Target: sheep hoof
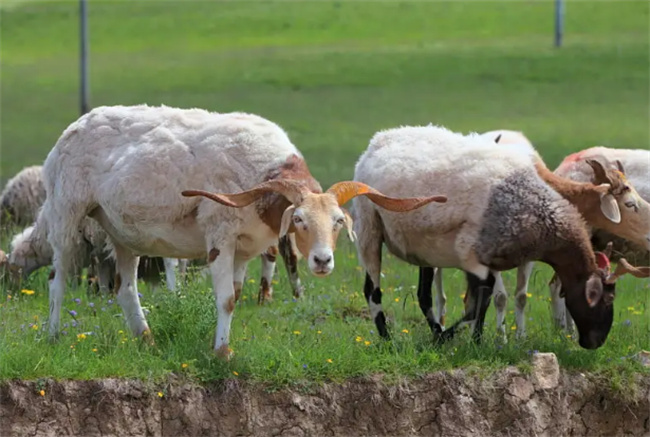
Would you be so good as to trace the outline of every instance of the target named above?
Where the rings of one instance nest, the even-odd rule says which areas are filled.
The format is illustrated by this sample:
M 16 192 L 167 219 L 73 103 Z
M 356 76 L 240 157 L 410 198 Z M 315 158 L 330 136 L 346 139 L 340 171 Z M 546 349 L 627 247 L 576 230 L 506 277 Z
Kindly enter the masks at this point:
M 146 329 L 141 335 L 142 340 L 147 344 L 150 346 L 155 346 L 155 342 L 152 334 L 150 330 Z
M 272 288 L 264 289 L 261 288 L 258 294 L 258 304 L 263 304 L 266 302 L 272 302 L 273 298 L 272 293 Z
M 444 329 L 446 322 L 446 316 L 444 315 L 442 315 L 440 319 L 440 326 L 444 331 Z
M 234 351 L 226 344 L 225 344 L 216 349 L 215 352 L 216 356 L 220 359 L 224 360 L 225 361 L 230 361 L 230 360 L 234 354 Z

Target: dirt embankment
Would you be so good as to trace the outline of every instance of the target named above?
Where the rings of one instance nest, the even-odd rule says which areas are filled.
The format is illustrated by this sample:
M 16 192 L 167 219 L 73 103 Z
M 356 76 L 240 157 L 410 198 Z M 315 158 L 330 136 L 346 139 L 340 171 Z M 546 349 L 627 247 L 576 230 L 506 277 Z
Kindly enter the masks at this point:
M 170 385 L 161 399 L 156 389 L 137 381 L 115 380 L 48 382 L 44 385 L 45 397 L 39 394 L 40 387 L 34 382 L 11 382 L 0 385 L 0 432 L 1 436 L 122 435 L 173 436 L 197 435 L 214 436 L 302 436 L 345 435 L 399 436 L 403 435 L 450 436 L 650 436 L 650 376 L 640 377 L 635 392 L 623 396 L 588 376 L 559 372 L 553 357 L 550 361 L 536 364 L 532 375 L 525 375 L 512 367 L 483 380 L 463 372 L 437 373 L 391 386 L 383 384 L 379 377 L 326 385 L 308 394 L 287 390 L 272 393 L 237 381 L 230 381 L 210 388 L 185 385 Z

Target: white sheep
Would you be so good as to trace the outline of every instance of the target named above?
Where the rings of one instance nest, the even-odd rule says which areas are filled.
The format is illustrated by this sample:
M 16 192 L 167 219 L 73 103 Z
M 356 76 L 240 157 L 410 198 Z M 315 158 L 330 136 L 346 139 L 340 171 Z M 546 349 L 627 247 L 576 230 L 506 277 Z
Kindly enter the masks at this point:
M 623 167 L 617 157 L 621 154 L 611 155 L 593 153 L 582 160 L 583 170 L 589 169 L 592 178 L 569 178 L 557 170 L 553 174 L 544 166 L 537 170 L 540 175 L 552 188 L 577 207 L 590 229 L 606 230 L 610 233 L 627 239 L 647 247 L 650 234 L 650 205 L 644 200 L 640 198 L 633 185 L 628 182 L 622 173 Z M 525 336 L 525 323 L 524 310 L 526 303 L 529 279 L 532 272 L 533 263 L 531 262 L 517 268 L 517 283 L 515 297 L 515 315 L 518 337 Z M 494 296 L 498 331 L 505 337 L 505 319 L 507 299 L 507 293 L 500 273 L 496 272 L 496 280 Z M 533 148 L 532 144 L 521 132 L 506 130 L 485 132 L 482 137 L 500 144 L 518 144 Z M 439 318 L 444 322 L 444 305 L 446 298 L 442 285 L 442 271 L 436 268 L 435 279 L 437 291 L 436 299 Z M 564 301 L 556 297 L 559 292 L 559 283 L 552 294 L 552 305 L 558 315 L 563 315 Z M 618 162 L 619 168 L 603 169 L 601 162 Z M 424 278 L 422 285 L 430 287 L 430 272 L 420 271 Z M 637 172 L 638 165 L 632 168 L 633 174 Z M 593 177 L 596 168 L 599 178 Z M 569 162 L 574 158 L 568 157 Z
M 185 258 L 197 258 L 207 255 L 212 277 L 218 316 L 214 348 L 219 356 L 230 357 L 229 332 L 235 304 L 235 287 L 243 281 L 248 261 L 265 251 L 287 233 L 295 233 L 297 247 L 307 259 L 311 272 L 317 276 L 327 276 L 334 267 L 333 251 L 340 228 L 352 226 L 350 217 L 340 206 L 355 196 L 364 195 L 383 207 L 397 211 L 414 209 L 432 201 L 445 201 L 444 197 L 409 199 L 389 198 L 362 184 L 347 182 L 335 184 L 325 194 L 310 173 L 301 154 L 278 125 L 258 116 L 244 113 L 212 113 L 204 110 L 141 106 L 97 107 L 70 125 L 63 133 L 45 161 L 44 172 L 47 196 L 42 212 L 49 218 L 47 236 L 54 252 L 54 277 L 50 284 L 49 333 L 56 336 L 60 323 L 60 313 L 70 255 L 78 238 L 77 228 L 86 215 L 96 219 L 109 235 L 116 254 L 118 299 L 131 332 L 150 339 L 151 334 L 138 298 L 135 271 L 139 255 Z
M 425 315 L 434 333 L 444 340 L 452 337 L 458 328 L 467 323 L 474 323 L 474 339 L 480 340 L 485 315 L 495 282 L 493 271 L 508 270 L 536 259 L 551 265 L 562 280 L 567 306 L 578 327 L 580 345 L 585 348 L 598 348 L 605 342 L 613 321 L 614 278 L 609 278 L 608 262 L 601 252 L 596 256 L 592 250 L 584 223 L 577 209 L 550 187 L 538 174 L 544 163 L 531 146 L 519 144 L 495 147 L 493 142 L 476 134 L 464 136 L 440 127 L 402 127 L 377 133 L 356 165 L 354 179 L 394 196 L 410 193 L 423 196 L 437 191 L 449 194 L 448 204 L 438 207 L 429 206 L 404 214 L 393 214 L 377 208 L 361 197 L 354 200 L 355 229 L 360 260 L 367 273 L 364 292 L 380 335 L 389 336 L 381 304 L 380 278 L 382 242 L 397 258 L 422 267 L 453 267 L 465 270 L 469 285 L 466 313 L 462 320 L 442 333 L 431 307 L 429 287 L 429 307 Z M 421 308 L 425 310 L 426 296 L 419 296 Z
M 23 227 L 32 224 L 35 220 L 39 210 L 45 198 L 45 189 L 42 182 L 41 171 L 43 166 L 35 165 L 23 169 L 12 178 L 8 182 L 0 194 L 0 225 L 14 224 Z

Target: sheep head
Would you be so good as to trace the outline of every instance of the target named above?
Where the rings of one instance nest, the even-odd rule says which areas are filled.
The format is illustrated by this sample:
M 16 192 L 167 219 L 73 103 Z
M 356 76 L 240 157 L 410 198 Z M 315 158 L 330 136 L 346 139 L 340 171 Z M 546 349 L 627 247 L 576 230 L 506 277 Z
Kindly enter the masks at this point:
M 594 175 L 592 182 L 596 184 L 600 197 L 600 208 L 607 221 L 603 223 L 602 229 L 650 250 L 650 204 L 643 199 L 625 177 L 624 168 L 620 161 L 616 161 L 615 166 L 609 163 L 603 164 L 600 159 L 589 159 L 585 162 L 593 169 Z
M 340 230 L 345 226 L 350 239 L 354 240 L 351 216 L 342 206 L 354 197 L 363 195 L 381 207 L 394 212 L 404 212 L 413 210 L 432 202 L 446 202 L 446 196 L 436 196 L 412 198 L 394 198 L 383 195 L 378 191 L 362 183 L 350 181 L 336 183 L 324 193 L 314 193 L 299 181 L 281 179 L 264 182 L 249 190 L 233 194 L 220 194 L 197 190 L 182 191 L 182 196 L 203 196 L 227 206 L 239 208 L 249 205 L 261 198 L 266 193 L 275 192 L 284 196 L 291 204 L 282 215 L 279 237 L 295 232 L 297 249 L 307 258 L 310 269 L 316 276 L 324 276 L 330 274 L 334 267 L 333 253 Z

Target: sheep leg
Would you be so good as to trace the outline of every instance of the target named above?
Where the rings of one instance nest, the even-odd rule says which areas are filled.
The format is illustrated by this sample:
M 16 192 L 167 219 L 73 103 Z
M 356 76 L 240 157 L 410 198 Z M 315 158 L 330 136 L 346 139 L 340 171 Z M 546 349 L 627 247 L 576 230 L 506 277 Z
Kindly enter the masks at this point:
M 517 287 L 515 297 L 515 316 L 517 328 L 516 338 L 523 338 L 526 336 L 525 317 L 524 310 L 526 305 L 528 288 L 528 284 L 534 264 L 533 262 L 528 262 L 522 267 L 518 268 L 517 273 Z
M 389 335 L 386 324 L 386 320 L 381 303 L 382 297 L 380 286 L 381 260 L 381 244 L 375 244 L 374 250 L 370 251 L 367 245 L 360 246 L 364 249 L 365 254 L 362 258 L 364 261 L 366 269 L 366 276 L 364 286 L 364 294 L 370 309 L 371 317 L 374 321 L 380 336 L 387 339 Z
M 165 271 L 167 288 L 173 292 L 176 290 L 176 268 L 178 265 L 178 258 L 163 258 L 163 260 Z
M 419 280 L 417 294 L 420 308 L 423 313 L 435 338 L 443 331 L 433 311 L 432 304 L 432 286 L 435 274 L 434 268 L 428 267 L 419 267 Z
M 436 268 L 434 274 L 434 281 L 436 288 L 437 292 L 436 297 L 436 305 L 438 317 L 438 322 L 441 328 L 444 329 L 445 323 L 446 310 L 446 306 L 447 298 L 443 288 L 443 279 L 442 272 L 443 272 L 441 268 Z
M 506 323 L 505 318 L 507 307 L 507 300 L 508 296 L 504 285 L 502 276 L 500 272 L 495 272 L 495 276 L 496 280 L 494 290 L 494 299 L 496 314 L 497 334 L 502 338 L 503 342 L 507 342 L 507 339 L 505 325 Z M 520 270 L 523 267 L 519 267 Z
M 491 298 L 496 280 L 494 274 L 490 271 L 487 278 L 483 280 L 473 274 L 466 272 L 468 287 L 468 291 L 465 314 L 460 321 L 456 322 L 453 326 L 443 332 L 440 339 L 447 341 L 454 337 L 456 331 L 469 324 L 473 324 L 473 339 L 477 344 L 481 342 L 482 338 L 482 334 L 485 317 Z
M 122 309 L 126 321 L 133 335 L 142 337 L 151 343 L 152 339 L 151 334 L 142 309 L 138 295 L 137 284 L 137 271 L 140 258 L 136 256 L 128 249 L 120 245 L 113 242 L 115 248 L 116 264 L 116 269 L 115 286 L 117 290 L 117 300 Z
M 240 264 L 234 264 L 235 270 L 234 268 L 233 284 L 235 296 L 236 303 L 240 298 L 246 274 L 248 262 L 243 262 Z
M 567 311 L 565 306 L 565 302 L 564 298 L 560 297 L 561 288 L 561 282 L 557 274 L 555 274 L 549 283 L 549 289 L 551 301 L 552 314 L 555 326 L 563 330 L 567 328 L 566 319 Z
M 304 295 L 304 288 L 301 283 L 298 273 L 297 267 L 298 259 L 294 246 L 291 240 L 293 234 L 289 234 L 279 239 L 279 251 L 283 259 L 288 275 L 293 292 L 294 297 L 299 298 Z
M 60 317 L 61 309 L 65 288 L 67 276 L 71 267 L 71 262 L 74 252 L 74 247 L 71 245 L 58 245 L 52 249 L 54 253 L 53 260 L 53 269 L 50 274 L 49 289 L 49 319 L 48 323 L 49 335 L 55 338 L 58 334 L 60 326 Z
M 214 288 L 217 313 L 217 322 L 215 344 L 214 348 L 217 355 L 225 359 L 229 359 L 233 351 L 229 347 L 229 339 L 230 327 L 235 307 L 234 271 L 240 271 L 241 265 L 244 261 L 235 259 L 235 244 L 221 244 L 218 248 L 215 244 L 209 251 L 208 259 Z
M 268 301 L 272 301 L 272 293 L 273 293 L 271 285 L 276 263 L 276 257 L 278 250 L 276 247 L 272 246 L 266 252 L 261 255 L 262 263 L 262 274 L 258 296 L 258 304 L 261 304 L 268 300 Z
M 100 293 L 104 295 L 108 294 L 113 288 L 112 280 L 115 275 L 115 262 L 111 259 L 107 257 L 101 260 L 98 265 L 97 269 L 98 283 Z

